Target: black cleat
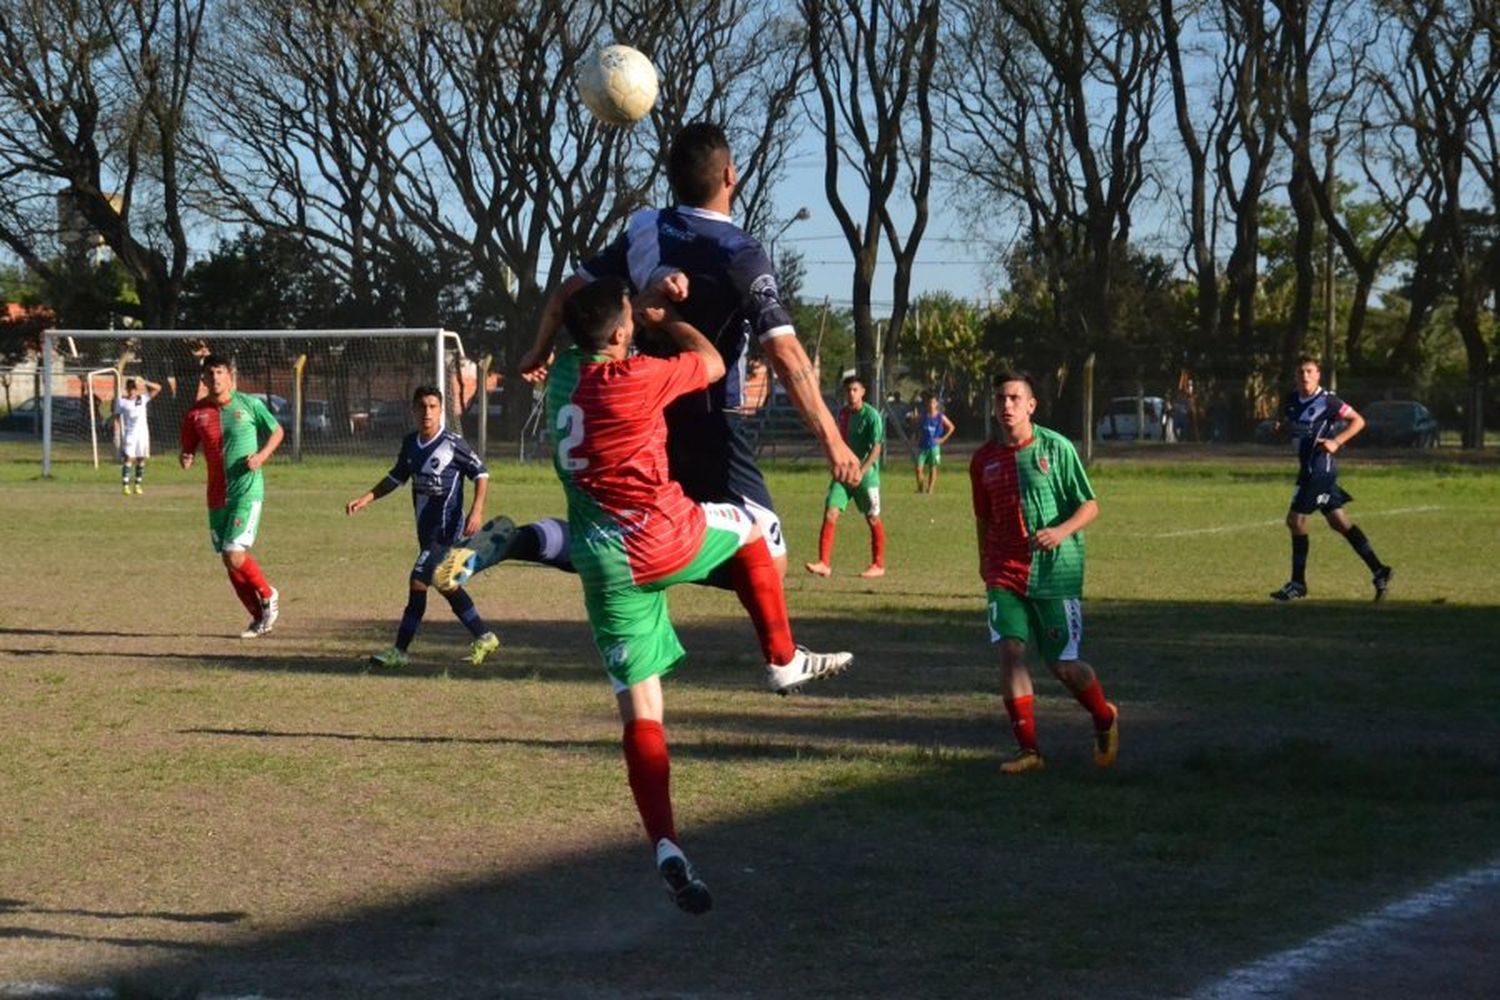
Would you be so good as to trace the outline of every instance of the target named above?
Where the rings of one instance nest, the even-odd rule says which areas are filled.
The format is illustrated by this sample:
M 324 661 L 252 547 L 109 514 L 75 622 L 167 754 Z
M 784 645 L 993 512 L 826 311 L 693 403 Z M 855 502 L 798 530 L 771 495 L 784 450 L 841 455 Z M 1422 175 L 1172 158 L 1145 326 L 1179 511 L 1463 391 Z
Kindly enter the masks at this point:
M 1286 602 L 1305 598 L 1308 593 L 1306 585 L 1295 581 L 1289 581 L 1278 590 L 1270 593 L 1270 598 L 1277 601 Z
M 678 907 L 688 913 L 698 915 L 708 912 L 712 906 L 712 898 L 707 886 L 699 877 L 679 848 L 668 839 L 662 837 L 657 846 L 658 869 L 667 886 L 669 894 Z
M 1373 574 L 1372 580 L 1375 590 L 1374 601 L 1379 602 L 1385 599 L 1389 587 L 1394 574 L 1393 568 L 1388 565 L 1384 565 Z

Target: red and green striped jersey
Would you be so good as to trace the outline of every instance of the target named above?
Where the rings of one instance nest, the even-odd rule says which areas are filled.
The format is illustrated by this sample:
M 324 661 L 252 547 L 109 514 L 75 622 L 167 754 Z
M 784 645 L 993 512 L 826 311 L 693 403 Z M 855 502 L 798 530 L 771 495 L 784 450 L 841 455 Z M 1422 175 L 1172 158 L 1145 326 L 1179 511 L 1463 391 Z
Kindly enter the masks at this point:
M 1072 443 L 1057 432 L 1035 425 L 1032 438 L 1014 447 L 987 441 L 972 457 L 970 469 L 973 508 L 976 518 L 988 526 L 981 545 L 981 573 L 987 587 L 1004 589 L 1025 596 L 1041 598 L 1081 598 L 1084 573 L 1084 533 L 1075 531 L 1058 548 L 1048 552 L 1033 549 L 1032 538 L 1036 531 L 1062 523 L 1095 495 Z
M 201 398 L 189 408 L 183 419 L 180 438 L 182 453 L 192 454 L 202 445 L 208 470 L 207 487 L 207 504 L 210 509 L 219 509 L 233 502 L 262 500 L 264 495 L 264 480 L 260 470 L 251 470 L 246 467 L 246 459 L 261 448 L 261 433 L 272 434 L 279 424 L 261 399 L 235 391 L 231 393 L 229 401 L 221 406 L 210 397 Z
M 687 498 L 679 484 L 669 478 L 664 407 L 678 397 L 708 387 L 704 359 L 691 351 L 667 359 L 638 355 L 617 362 L 574 348 L 560 354 L 548 377 L 547 412 L 554 439 L 554 467 L 567 496 L 573 562 L 586 585 L 600 589 L 648 583 L 678 571 L 691 561 L 701 544 L 706 525 L 701 507 Z

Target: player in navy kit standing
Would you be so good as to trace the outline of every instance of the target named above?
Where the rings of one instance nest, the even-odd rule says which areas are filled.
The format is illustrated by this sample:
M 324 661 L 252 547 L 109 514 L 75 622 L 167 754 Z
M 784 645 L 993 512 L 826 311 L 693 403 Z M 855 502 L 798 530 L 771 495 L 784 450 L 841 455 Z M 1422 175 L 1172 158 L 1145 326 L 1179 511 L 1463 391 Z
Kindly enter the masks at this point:
M 759 523 L 779 572 L 785 571 L 786 546 L 768 489 L 735 413 L 741 405 L 748 349 L 753 335 L 825 453 L 835 479 L 851 487 L 861 480 L 861 463 L 842 438 L 822 396 L 812 364 L 798 340 L 791 319 L 780 300 L 772 264 L 759 243 L 734 223 L 728 214 L 739 177 L 723 130 L 707 122 L 684 126 L 671 145 L 667 173 L 678 205 L 669 209 L 646 209 L 632 216 L 625 231 L 599 255 L 587 261 L 551 297 L 541 319 L 534 346 L 519 364 L 523 376 L 534 382 L 544 378 L 566 299 L 593 280 L 610 275 L 626 279 L 633 294 L 652 286 L 664 272 L 680 271 L 688 276 L 688 295 L 675 305 L 683 320 L 702 332 L 716 346 L 725 364 L 726 376 L 706 389 L 677 399 L 666 410 L 670 475 L 695 502 L 727 502 L 743 505 Z M 668 343 L 658 352 L 645 342 L 637 344 L 643 353 L 676 354 L 676 348 Z
M 374 665 L 401 668 L 409 663 L 407 651 L 425 613 L 428 588 L 438 555 L 460 536 L 475 533 L 482 521 L 489 473 L 480 459 L 460 436 L 443 428 L 442 396 L 436 388 L 425 386 L 415 389 L 411 406 L 419 428 L 404 438 L 395 465 L 373 488 L 345 504 L 349 516 L 411 480 L 420 553 L 411 571 L 408 598 L 393 647 L 369 657 Z M 500 645 L 497 636 L 486 627 L 468 594 L 460 587 L 444 593 L 454 613 L 473 635 L 467 662 L 477 666 Z M 463 511 L 464 479 L 475 481 L 473 501 L 466 518 Z
M 1289 601 L 1308 596 L 1305 573 L 1309 548 L 1308 515 L 1321 511 L 1332 528 L 1342 535 L 1371 570 L 1376 602 L 1385 598 L 1394 570 L 1380 561 L 1362 530 L 1352 523 L 1342 507 L 1353 498 L 1338 485 L 1335 454 L 1364 428 L 1365 422 L 1354 408 L 1320 386 L 1320 363 L 1316 358 L 1304 357 L 1299 360 L 1298 389 L 1285 396 L 1278 418 L 1278 431 L 1289 430 L 1298 443 L 1299 467 L 1296 489 L 1286 519 L 1292 542 L 1292 579 L 1270 595 L 1274 600 Z M 1347 421 L 1347 426 L 1336 434 L 1333 429 L 1339 421 Z

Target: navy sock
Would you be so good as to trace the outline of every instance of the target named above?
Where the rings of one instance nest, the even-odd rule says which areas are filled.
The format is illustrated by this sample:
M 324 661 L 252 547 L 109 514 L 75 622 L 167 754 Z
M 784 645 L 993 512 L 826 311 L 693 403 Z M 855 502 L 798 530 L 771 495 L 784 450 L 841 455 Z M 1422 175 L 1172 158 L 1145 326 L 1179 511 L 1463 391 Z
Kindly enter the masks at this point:
M 1305 572 L 1308 556 L 1310 543 L 1308 535 L 1294 535 L 1292 537 L 1292 581 L 1301 584 L 1305 585 Z
M 1381 569 L 1382 565 L 1368 539 L 1361 529 L 1357 526 L 1351 526 L 1345 537 L 1353 549 L 1362 559 L 1373 573 Z
M 444 595 L 448 601 L 453 612 L 466 627 L 473 637 L 477 638 L 488 631 L 471 599 L 465 590 L 460 588 Z
M 143 482 L 145 470 L 145 466 L 143 462 L 137 462 L 135 466 L 135 481 L 138 485 Z
M 122 481 L 122 485 L 129 485 L 130 481 L 130 463 L 128 462 L 123 463 L 121 469 Z
M 426 610 L 427 596 L 426 590 L 409 590 L 408 601 L 403 613 L 395 642 L 396 647 L 404 651 L 407 650 L 420 625 Z
M 569 529 L 566 521 L 558 518 L 544 518 L 519 528 L 506 554 L 507 559 L 543 564 L 567 572 L 576 572 L 571 560 L 569 542 Z

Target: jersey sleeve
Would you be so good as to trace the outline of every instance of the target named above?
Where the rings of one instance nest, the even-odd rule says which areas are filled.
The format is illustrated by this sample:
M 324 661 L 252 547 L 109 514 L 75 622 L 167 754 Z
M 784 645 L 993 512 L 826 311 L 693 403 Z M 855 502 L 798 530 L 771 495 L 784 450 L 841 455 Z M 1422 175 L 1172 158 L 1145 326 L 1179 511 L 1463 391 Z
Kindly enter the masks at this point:
M 649 405 L 653 408 L 661 408 L 681 396 L 708 388 L 706 361 L 695 351 L 687 351 L 669 358 L 642 358 L 651 363 L 652 375 L 648 392 Z
M 885 443 L 885 422 L 881 413 L 873 407 L 871 407 L 871 436 L 872 444 L 879 445 Z
M 971 500 L 974 516 L 979 520 L 990 520 L 990 508 L 988 494 L 984 488 L 982 472 L 984 463 L 984 449 L 982 448 L 975 452 L 970 461 L 969 470 L 971 485 Z
M 257 397 L 246 395 L 245 399 L 252 416 L 252 422 L 257 429 L 267 434 L 273 433 L 280 425 L 264 401 Z
M 1059 481 L 1065 498 L 1070 508 L 1063 515 L 1071 517 L 1071 513 L 1087 501 L 1095 499 L 1095 495 L 1080 458 L 1071 443 L 1063 442 L 1063 446 L 1058 449 Z
M 467 479 L 472 480 L 488 477 L 489 473 L 483 462 L 466 441 L 455 435 L 454 442 L 454 464 Z
M 592 280 L 613 276 L 629 280 L 629 243 L 628 232 L 623 232 L 600 253 L 584 261 L 579 265 L 578 273 Z
M 185 454 L 194 454 L 198 449 L 200 442 L 199 435 L 191 406 L 184 415 L 180 430 L 180 453 Z
M 793 335 L 795 331 L 792 318 L 780 298 L 773 267 L 763 250 L 758 244 L 751 243 L 736 253 L 729 261 L 729 275 L 753 334 L 759 340 L 764 341 L 778 336 Z
M 1327 409 L 1334 420 L 1348 419 L 1349 415 L 1353 412 L 1353 408 L 1345 401 L 1330 392 L 1327 397 Z
M 405 483 L 410 479 L 412 472 L 410 457 L 412 449 L 412 437 L 404 437 L 395 462 L 387 474 L 387 478 L 398 486 Z

